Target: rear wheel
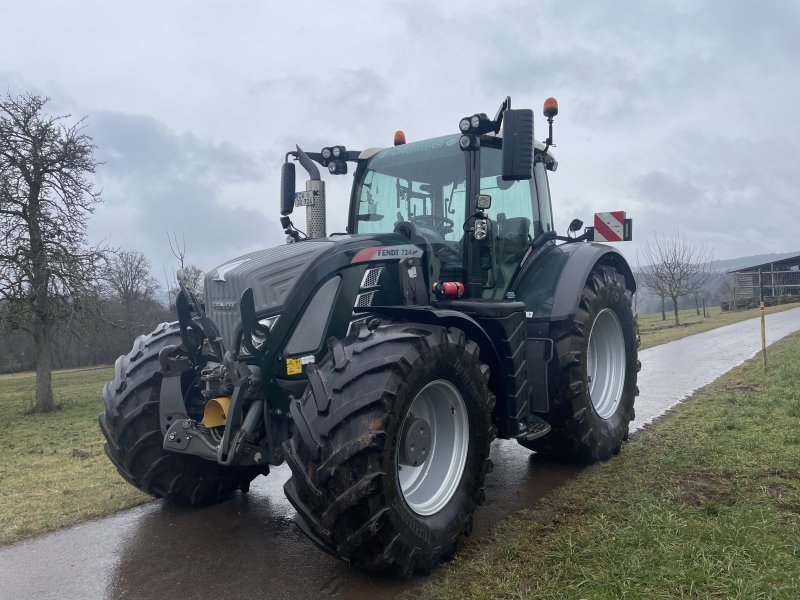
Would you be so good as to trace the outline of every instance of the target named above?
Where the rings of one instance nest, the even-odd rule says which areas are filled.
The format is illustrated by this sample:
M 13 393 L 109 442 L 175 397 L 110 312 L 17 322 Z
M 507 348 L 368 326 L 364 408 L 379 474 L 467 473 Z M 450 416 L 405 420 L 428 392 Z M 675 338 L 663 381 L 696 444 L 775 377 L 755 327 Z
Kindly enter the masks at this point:
M 494 400 L 487 388 L 489 368 L 480 361 L 478 346 L 457 329 L 418 325 L 393 324 L 367 330 L 342 342 L 333 342 L 327 358 L 309 372 L 309 385 L 302 399 L 293 404 L 292 413 L 296 428 L 291 440 L 284 445 L 286 459 L 293 473 L 284 490 L 298 512 L 296 519 L 301 529 L 324 550 L 371 570 L 393 569 L 403 575 L 430 570 L 454 553 L 461 534 L 471 531 L 474 508 L 483 497 L 482 483 L 488 467 L 489 445 L 492 438 L 490 415 Z
M 130 353 L 118 358 L 115 364 L 115 377 L 103 389 L 105 410 L 99 417 L 100 427 L 106 439 L 104 447 L 106 453 L 124 479 L 141 490 L 157 498 L 166 498 L 181 504 L 206 505 L 222 501 L 238 490 L 247 491 L 250 482 L 258 475 L 268 473 L 257 467 L 226 467 L 196 456 L 175 453 L 162 449 L 164 436 L 160 428 L 159 415 L 160 391 L 162 375 L 158 358 L 159 351 L 169 345 L 179 345 L 182 341 L 177 323 L 162 323 L 151 334 L 137 338 Z M 188 372 L 182 377 L 185 397 L 192 397 L 193 372 Z
M 526 447 L 551 457 L 591 462 L 607 459 L 619 452 L 622 443 L 627 439 L 629 422 L 634 418 L 634 401 L 638 391 L 636 385 L 638 368 L 636 323 L 631 306 L 631 293 L 626 286 L 625 278 L 612 267 L 597 266 L 591 273 L 584 287 L 574 319 L 565 325 L 560 334 L 556 331 L 557 388 L 557 397 L 551 401 L 551 408 L 547 418 L 552 427 L 551 434 L 531 442 L 520 442 Z

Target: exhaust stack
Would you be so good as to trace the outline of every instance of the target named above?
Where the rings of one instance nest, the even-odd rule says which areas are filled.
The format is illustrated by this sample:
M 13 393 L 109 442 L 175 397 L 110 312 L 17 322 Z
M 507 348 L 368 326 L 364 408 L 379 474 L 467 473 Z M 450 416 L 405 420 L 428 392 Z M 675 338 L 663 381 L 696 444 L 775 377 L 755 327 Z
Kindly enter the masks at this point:
M 306 182 L 306 191 L 312 199 L 310 204 L 306 205 L 306 214 L 307 234 L 309 238 L 322 238 L 326 237 L 326 213 L 325 190 L 325 181 L 318 179 L 311 179 Z

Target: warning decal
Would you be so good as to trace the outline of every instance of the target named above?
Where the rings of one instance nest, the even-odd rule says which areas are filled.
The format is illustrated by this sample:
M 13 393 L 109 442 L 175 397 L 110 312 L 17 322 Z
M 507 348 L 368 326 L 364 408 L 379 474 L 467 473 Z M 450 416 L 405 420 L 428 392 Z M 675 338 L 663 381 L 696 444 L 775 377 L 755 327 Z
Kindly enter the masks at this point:
M 623 241 L 624 237 L 625 211 L 613 211 L 609 212 L 595 213 L 594 220 L 594 241 L 601 242 L 618 242 Z
M 299 357 L 295 358 L 286 358 L 286 369 L 287 375 L 296 375 L 302 373 L 302 359 Z

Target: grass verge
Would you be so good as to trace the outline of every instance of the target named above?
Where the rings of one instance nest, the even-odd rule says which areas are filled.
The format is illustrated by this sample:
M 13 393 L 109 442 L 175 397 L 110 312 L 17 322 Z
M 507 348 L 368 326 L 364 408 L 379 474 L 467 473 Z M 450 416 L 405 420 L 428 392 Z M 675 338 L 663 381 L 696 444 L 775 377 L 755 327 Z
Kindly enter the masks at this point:
M 751 360 L 700 391 L 655 424 L 635 436 L 616 459 L 592 467 L 533 507 L 500 524 L 478 544 L 468 547 L 436 579 L 423 586 L 422 596 L 435 599 L 454 598 L 800 598 L 800 360 L 800 334 L 781 340 L 771 348 L 771 367 L 765 375 L 758 359 Z
M 0 410 L 4 420 L 0 430 L 0 546 L 94 517 L 103 515 L 147 501 L 149 497 L 132 487 L 120 477 L 102 450 L 103 438 L 97 424 L 97 416 L 102 410 L 101 390 L 104 383 L 113 377 L 113 368 L 55 372 L 53 378 L 55 400 L 63 406 L 58 412 L 46 415 L 24 415 L 33 403 L 35 374 L 0 375 Z
M 644 349 L 679 339 L 691 335 L 760 316 L 760 309 L 754 309 L 729 312 L 722 312 L 719 307 L 712 307 L 706 311 L 711 315 L 705 319 L 702 315 L 697 315 L 695 309 L 679 310 L 680 325 L 674 326 L 673 312 L 667 312 L 667 320 L 662 320 L 660 312 L 654 313 L 639 313 L 638 321 L 642 345 L 639 349 Z M 800 303 L 792 303 L 765 308 L 766 315 L 773 313 L 800 307 Z

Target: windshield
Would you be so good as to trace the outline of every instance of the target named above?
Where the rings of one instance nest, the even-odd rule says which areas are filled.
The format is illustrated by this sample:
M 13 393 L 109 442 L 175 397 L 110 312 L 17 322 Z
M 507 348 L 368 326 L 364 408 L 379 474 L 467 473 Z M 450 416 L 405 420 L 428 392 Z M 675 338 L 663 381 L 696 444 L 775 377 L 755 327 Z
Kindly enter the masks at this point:
M 356 220 L 357 233 L 383 233 L 393 231 L 396 222 L 411 221 L 423 227 L 437 231 L 448 241 L 457 241 L 461 236 L 461 226 L 465 217 L 465 164 L 463 152 L 459 149 L 456 136 L 447 136 L 385 149 L 371 158 L 358 190 L 358 210 Z
M 462 225 L 468 216 L 465 207 L 465 158 L 458 145 L 458 136 L 446 136 L 386 149 L 381 151 L 371 158 L 361 180 L 357 195 L 356 233 L 385 233 L 393 231 L 397 222 L 410 220 L 425 231 L 434 231 L 447 241 L 459 241 L 463 234 Z M 490 218 L 500 223 L 513 219 L 532 236 L 551 229 L 548 197 L 541 221 L 537 200 L 537 186 L 534 179 L 523 181 L 503 181 L 500 175 L 502 167 L 502 150 L 485 145 L 481 149 L 481 193 L 492 196 L 492 205 L 488 212 Z M 539 186 L 540 195 L 546 195 L 547 185 L 543 170 L 535 174 L 544 181 Z

